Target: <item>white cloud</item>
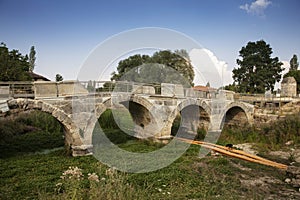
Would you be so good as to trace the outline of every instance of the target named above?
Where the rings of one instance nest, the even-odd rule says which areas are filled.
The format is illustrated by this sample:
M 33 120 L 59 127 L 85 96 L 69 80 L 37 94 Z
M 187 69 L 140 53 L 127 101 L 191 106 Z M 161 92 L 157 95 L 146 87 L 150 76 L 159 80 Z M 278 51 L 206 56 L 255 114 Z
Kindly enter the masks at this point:
M 225 61 L 220 61 L 214 54 L 214 53 L 207 49 L 194 49 L 189 52 L 189 54 L 190 58 L 193 66 L 194 66 L 195 76 L 195 85 L 205 85 L 208 81 L 212 87 L 216 87 L 217 88 L 222 86 L 227 85 L 233 82 L 232 77 L 232 72 L 227 69 L 228 65 Z
M 250 4 L 250 5 L 246 3 L 246 4 L 240 6 L 240 9 L 244 10 L 248 13 L 260 15 L 264 15 L 264 11 L 271 3 L 272 5 L 272 2 L 268 0 L 255 0 L 255 1 Z

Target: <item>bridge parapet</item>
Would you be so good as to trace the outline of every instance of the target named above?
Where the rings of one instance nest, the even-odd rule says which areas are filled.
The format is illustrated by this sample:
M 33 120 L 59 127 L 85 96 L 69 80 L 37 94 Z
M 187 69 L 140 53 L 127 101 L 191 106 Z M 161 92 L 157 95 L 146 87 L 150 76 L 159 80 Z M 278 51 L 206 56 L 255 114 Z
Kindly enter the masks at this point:
M 36 99 L 45 98 L 52 98 L 70 96 L 82 95 L 86 95 L 89 93 L 87 89 L 85 89 L 83 85 L 79 84 L 81 83 L 77 81 L 64 81 L 60 82 L 42 81 L 38 81 L 34 82 L 34 91 L 35 97 Z

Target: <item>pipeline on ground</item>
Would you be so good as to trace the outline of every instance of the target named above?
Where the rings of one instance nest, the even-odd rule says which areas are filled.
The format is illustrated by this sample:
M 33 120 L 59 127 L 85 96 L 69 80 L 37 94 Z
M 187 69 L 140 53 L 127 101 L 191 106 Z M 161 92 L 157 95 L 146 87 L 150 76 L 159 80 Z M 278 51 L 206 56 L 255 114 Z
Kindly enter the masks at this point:
M 191 144 L 198 145 L 202 146 L 202 147 L 210 149 L 221 154 L 240 159 L 269 166 L 275 167 L 280 169 L 287 170 L 288 166 L 284 164 L 279 163 L 260 157 L 256 155 L 250 154 L 243 151 L 232 148 L 219 145 L 202 141 L 191 140 L 177 137 L 178 140 Z

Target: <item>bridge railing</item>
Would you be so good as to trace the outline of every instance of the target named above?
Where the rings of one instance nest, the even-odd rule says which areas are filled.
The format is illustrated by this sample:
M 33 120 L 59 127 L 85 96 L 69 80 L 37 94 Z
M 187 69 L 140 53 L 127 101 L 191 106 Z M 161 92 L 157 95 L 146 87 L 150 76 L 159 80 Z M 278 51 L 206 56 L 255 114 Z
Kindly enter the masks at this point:
M 199 91 L 195 90 L 192 88 L 184 88 L 181 84 L 161 83 L 141 83 L 125 81 L 64 81 L 60 82 L 44 81 L 37 81 L 35 82 L 0 82 L 0 98 L 4 99 L 15 98 L 49 98 L 66 97 L 82 95 L 110 96 L 112 92 L 121 92 L 138 94 L 151 95 L 165 97 L 169 97 L 184 98 L 188 97 L 197 98 L 217 98 L 221 90 Z M 228 91 L 223 91 L 226 95 L 226 99 L 233 100 L 233 93 Z
M 186 88 L 179 84 L 163 83 L 143 83 L 124 81 L 79 81 L 90 93 L 95 93 L 100 94 L 106 92 L 112 93 L 113 92 L 120 92 L 140 94 L 153 95 L 165 97 L 171 97 L 184 98 L 188 97 L 197 98 L 208 98 L 206 99 L 214 98 L 218 98 L 221 92 L 225 95 L 227 100 L 234 100 L 233 96 L 234 92 L 224 90 L 220 90 L 212 89 L 205 91 L 194 90 L 193 88 Z
M 291 97 L 283 96 L 272 94 L 253 94 L 239 93 L 235 93 L 234 95 L 234 99 L 239 101 L 252 102 L 266 102 L 283 101 L 291 101 L 291 100 L 299 98 L 300 97 Z
M 29 81 L 17 81 L 13 82 L 0 82 L 0 98 L 4 99 L 15 98 L 34 98 L 35 95 L 34 94 L 33 82 Z

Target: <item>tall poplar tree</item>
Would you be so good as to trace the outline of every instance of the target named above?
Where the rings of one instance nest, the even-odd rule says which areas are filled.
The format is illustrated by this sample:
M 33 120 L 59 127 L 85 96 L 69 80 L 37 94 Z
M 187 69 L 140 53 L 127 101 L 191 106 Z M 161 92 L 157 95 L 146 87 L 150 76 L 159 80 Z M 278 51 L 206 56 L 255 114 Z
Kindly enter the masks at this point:
M 33 71 L 35 66 L 36 56 L 35 57 L 36 53 L 35 48 L 33 45 L 30 50 L 29 59 L 29 71 L 31 72 Z
M 298 70 L 299 64 L 298 60 L 297 55 L 294 54 L 290 61 L 290 71 Z

